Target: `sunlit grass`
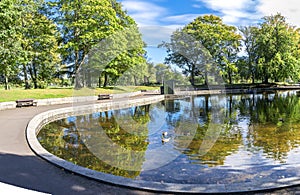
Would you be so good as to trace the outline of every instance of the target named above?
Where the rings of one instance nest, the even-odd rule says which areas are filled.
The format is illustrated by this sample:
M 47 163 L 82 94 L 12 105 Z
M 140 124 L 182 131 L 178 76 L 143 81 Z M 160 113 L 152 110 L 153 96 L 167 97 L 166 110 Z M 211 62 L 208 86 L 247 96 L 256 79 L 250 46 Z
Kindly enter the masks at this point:
M 75 90 L 72 88 L 59 88 L 39 89 L 35 89 L 25 90 L 20 88 L 16 88 L 9 90 L 4 90 L 2 87 L 0 90 L 0 102 L 17 101 L 15 100 L 22 99 L 32 98 L 35 99 L 59 98 L 65 97 L 84 96 L 96 96 L 99 94 L 104 94 L 123 93 L 136 91 L 143 90 L 153 90 L 158 89 L 157 87 L 135 86 L 130 86 L 122 87 L 124 86 L 120 87 L 112 87 L 100 88 L 92 89 L 84 88 L 79 90 Z

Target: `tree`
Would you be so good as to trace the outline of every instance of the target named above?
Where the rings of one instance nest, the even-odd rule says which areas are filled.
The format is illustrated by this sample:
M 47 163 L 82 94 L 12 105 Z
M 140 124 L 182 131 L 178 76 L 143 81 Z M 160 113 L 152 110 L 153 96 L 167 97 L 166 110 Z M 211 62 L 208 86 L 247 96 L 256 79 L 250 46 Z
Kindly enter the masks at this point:
M 257 36 L 258 47 L 257 52 L 259 56 L 258 62 L 262 72 L 263 82 L 268 83 L 270 78 L 277 82 L 286 79 L 290 77 L 298 80 L 299 66 L 299 32 L 292 26 L 287 23 L 285 17 L 280 14 L 269 16 L 263 17 L 263 22 L 264 23 L 260 24 L 259 33 Z
M 18 53 L 21 49 L 20 44 L 20 40 L 17 32 L 21 29 L 21 25 L 20 20 L 22 8 L 19 0 L 2 0 L 0 3 L 0 60 L 0 73 L 4 75 L 5 79 L 5 89 L 8 90 L 9 88 L 9 78 L 17 69 L 17 62 L 19 59 Z
M 258 32 L 259 28 L 254 26 L 248 26 L 246 27 L 240 27 L 239 30 L 241 31 L 243 38 L 243 43 L 245 47 L 245 56 L 241 58 L 239 58 L 239 71 L 240 75 L 247 77 L 245 78 L 247 79 L 251 78 L 253 85 L 255 82 L 255 80 L 258 76 L 258 59 L 259 57 L 257 52 L 258 48 L 257 37 L 259 34 Z
M 190 81 L 192 85 L 195 85 L 195 77 L 201 75 L 205 77 L 205 82 L 207 82 L 208 63 L 211 63 L 211 56 L 209 53 L 198 40 L 196 40 L 194 36 L 190 35 L 184 30 L 176 30 L 171 36 L 171 42 L 169 43 L 164 42 L 158 47 L 166 47 L 168 55 L 165 59 L 167 64 L 176 64 L 179 68 L 183 69 L 183 74 L 190 77 Z
M 162 83 L 166 80 L 172 79 L 171 78 L 171 71 L 170 67 L 164 64 L 160 64 L 162 63 L 155 65 L 156 73 L 156 82 L 158 83 Z
M 110 62 L 106 66 L 103 72 L 105 74 L 105 78 L 104 87 L 106 87 L 107 83 L 107 75 L 117 79 L 127 71 L 132 72 L 131 70 L 134 70 L 133 74 L 135 86 L 138 84 L 138 78 L 144 76 L 143 73 L 147 70 L 146 63 L 146 59 L 144 58 L 145 52 L 144 48 L 145 44 L 142 39 L 140 33 L 136 24 L 133 20 L 130 20 L 130 26 L 124 26 L 125 29 L 117 33 L 117 37 L 123 37 L 114 43 L 116 47 L 120 48 L 121 53 L 117 54 L 115 58 Z M 118 39 L 115 38 L 114 41 Z
M 143 76 L 144 76 L 144 84 L 148 85 L 152 83 L 152 84 L 156 82 L 156 70 L 154 66 L 155 66 L 153 62 L 151 62 L 147 61 L 146 64 L 147 68 Z
M 221 18 L 213 15 L 205 15 L 197 18 L 182 29 L 174 32 L 171 37 L 171 43 L 164 43 L 159 45 L 167 48 L 168 55 L 165 61 L 170 64 L 173 63 L 183 69 L 183 73 L 190 76 L 191 84 L 194 85 L 195 80 L 195 76 L 203 76 L 206 84 L 207 84 L 208 78 L 208 72 L 214 71 L 223 76 L 223 78 L 228 80 L 229 83 L 232 83 L 234 76 L 237 71 L 236 63 L 237 59 L 237 55 L 240 49 L 241 43 L 240 44 L 241 37 L 237 32 L 236 28 L 232 26 L 229 26 L 223 23 Z M 212 64 L 217 64 L 217 68 L 212 66 Z
M 23 62 L 23 70 L 25 75 L 28 72 L 33 83 L 35 89 L 38 88 L 45 87 L 47 82 L 51 81 L 57 69 L 60 59 L 58 51 L 58 33 L 56 25 L 50 20 L 45 16 L 41 14 L 42 5 L 38 2 L 32 5 L 33 9 L 23 14 L 22 44 L 23 49 L 26 54 L 27 60 Z
M 236 62 L 237 58 L 237 55 L 240 50 L 241 42 L 241 36 L 237 32 L 236 27 L 224 24 L 221 18 L 217 16 L 211 15 L 205 15 L 197 18 L 192 22 L 185 26 L 183 30 L 190 35 L 192 35 L 204 48 L 208 50 L 213 60 L 217 63 L 220 73 L 224 79 L 227 79 L 230 84 L 232 83 L 234 74 L 237 72 Z
M 99 80 L 99 88 L 100 86 L 101 77 L 104 77 L 103 87 L 106 87 L 110 78 L 112 82 L 116 82 L 124 73 L 128 73 L 134 71 L 132 76 L 134 76 L 136 80 L 140 73 L 141 72 L 146 69 L 145 51 L 143 48 L 145 45 L 138 30 L 136 23 L 132 19 L 128 18 L 131 20 L 130 23 L 121 30 L 115 32 L 101 41 L 96 45 L 93 46 L 89 54 L 88 62 L 85 64 L 83 64 L 83 69 L 89 69 L 93 72 L 97 72 Z
M 61 28 L 63 46 L 62 47 L 62 51 L 65 61 L 74 62 L 73 70 L 72 71 L 74 77 L 78 72 L 79 68 L 84 64 L 92 47 L 116 31 L 122 29 L 128 22 L 126 14 L 122 11 L 120 3 L 118 3 L 114 0 L 87 0 L 83 1 L 79 0 L 56 0 L 51 3 L 55 19 Z M 81 87 L 79 82 L 75 83 L 75 88 Z M 78 82 L 80 79 L 76 79 Z

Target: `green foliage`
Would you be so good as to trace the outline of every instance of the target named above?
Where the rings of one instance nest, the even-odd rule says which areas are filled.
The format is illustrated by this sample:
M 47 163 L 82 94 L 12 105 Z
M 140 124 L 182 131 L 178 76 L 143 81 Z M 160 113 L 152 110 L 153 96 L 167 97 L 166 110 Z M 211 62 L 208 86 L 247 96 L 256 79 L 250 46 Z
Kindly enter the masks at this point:
M 77 74 L 76 87 L 91 87 L 113 85 L 136 85 L 162 82 L 163 76 L 184 82 L 185 78 L 179 73 L 173 70 L 161 69 L 146 61 L 145 44 L 134 20 L 123 11 L 120 3 L 115 0 L 74 0 L 54 0 L 50 1 L 38 0 L 1 0 L 0 5 L 0 76 L 6 89 L 10 88 L 9 83 L 18 84 L 22 79 L 26 89 L 31 87 L 38 88 L 44 88 L 60 79 L 62 83 L 69 83 L 74 84 L 74 79 Z M 280 14 L 262 17 L 262 23 L 256 26 L 239 27 L 241 35 L 237 33 L 237 28 L 224 24 L 221 18 L 213 15 L 207 15 L 201 16 L 172 34 L 170 43 L 164 43 L 159 46 L 167 48 L 166 64 L 176 64 L 189 79 L 193 85 L 199 81 L 205 84 L 209 81 L 217 82 L 210 76 L 210 72 L 221 75 L 226 82 L 230 84 L 234 82 L 262 82 L 266 83 L 270 81 L 281 82 L 288 80 L 299 82 L 300 78 L 300 37 L 299 30 L 286 22 L 285 17 Z M 245 49 L 245 56 L 237 56 L 241 49 L 241 38 Z M 64 82 L 65 78 L 69 82 Z
M 97 64 L 94 64 L 92 68 L 98 67 L 98 74 L 105 74 L 105 79 L 104 86 L 106 86 L 108 77 L 117 77 L 128 69 L 128 66 L 140 63 L 141 59 L 137 56 L 142 53 L 141 49 L 145 44 L 141 41 L 140 42 L 141 47 L 130 48 L 130 52 L 123 49 L 130 40 L 141 40 L 140 35 L 135 24 L 133 19 L 126 15 L 119 2 L 107 0 L 90 0 L 82 1 L 58 0 L 51 3 L 53 9 L 55 9 L 56 20 L 61 27 L 63 47 L 61 51 L 64 57 L 64 60 L 74 62 L 73 71 L 73 75 L 82 74 L 80 69 L 86 61 L 90 59 L 91 51 L 93 56 L 95 51 L 104 51 L 107 53 L 97 58 Z M 90 73 L 84 73 L 86 76 L 80 75 L 76 80 L 76 87 L 81 87 L 85 86 L 85 82 L 90 87 L 92 81 L 82 81 L 85 76 L 91 77 Z M 112 53 L 112 48 L 106 48 L 106 46 L 120 47 L 116 51 Z M 101 45 L 101 43 L 106 42 L 107 38 L 112 41 L 109 45 Z M 115 36 L 116 34 L 121 35 L 120 37 Z M 113 59 L 108 59 L 112 55 Z M 123 34 L 118 33 L 123 31 Z M 127 41 L 123 42 L 125 38 Z
M 23 17 L 22 40 L 22 46 L 23 50 L 26 54 L 27 61 L 23 61 L 24 70 L 28 72 L 33 82 L 35 88 L 43 88 L 47 87 L 47 82 L 52 80 L 54 74 L 57 70 L 60 59 L 58 51 L 58 36 L 59 36 L 56 25 L 50 20 L 45 16 L 40 13 L 41 5 L 36 4 L 33 10 L 29 12 L 24 13 Z
M 0 74 L 4 75 L 5 79 L 5 88 L 8 89 L 8 80 L 11 75 L 16 74 L 17 70 L 18 70 L 17 63 L 19 59 L 19 52 L 21 49 L 20 38 L 19 40 L 18 32 L 21 28 L 21 19 L 20 21 L 22 10 L 23 9 L 20 5 L 21 2 L 18 0 L 4 0 L 0 2 L 0 11 L 1 9 L 0 16 Z
M 165 61 L 170 64 L 175 64 L 183 69 L 183 73 L 190 76 L 191 85 L 195 85 L 195 76 L 202 76 L 207 84 L 208 78 L 208 72 L 212 70 L 223 76 L 223 78 L 228 80 L 231 84 L 234 76 L 237 71 L 236 63 L 237 55 L 240 49 L 240 42 L 241 36 L 236 32 L 237 30 L 235 27 L 226 25 L 223 23 L 221 18 L 213 15 L 205 15 L 197 18 L 192 22 L 185 26 L 183 29 L 177 30 L 171 35 L 171 43 L 164 43 L 160 46 L 167 47 L 168 56 Z M 217 67 L 213 67 L 212 64 L 217 64 Z
M 205 15 L 197 18 L 186 26 L 184 27 L 184 31 L 193 36 L 209 52 L 213 61 L 217 63 L 218 69 L 221 75 L 231 84 L 233 80 L 233 78 L 237 71 L 236 63 L 237 55 L 240 50 L 241 42 L 241 36 L 237 32 L 236 27 L 227 25 L 223 23 L 222 19 L 216 16 L 212 15 Z
M 257 27 L 245 27 L 243 31 L 247 54 L 247 62 L 254 81 L 254 77 L 259 78 L 265 83 L 269 83 L 269 78 L 276 82 L 283 81 L 287 79 L 299 80 L 299 32 L 297 29 L 286 22 L 285 17 L 279 14 L 263 17 L 263 22 Z
M 92 69 L 92 72 L 97 72 L 98 75 L 94 76 L 96 82 L 100 75 L 104 76 L 104 82 L 103 86 L 106 87 L 108 82 L 109 77 L 115 84 L 123 84 L 124 79 L 129 81 L 133 78 L 135 82 L 133 83 L 138 86 L 138 80 L 146 75 L 147 67 L 146 61 L 144 57 L 145 51 L 143 48 L 145 44 L 142 40 L 141 35 L 138 30 L 137 25 L 132 21 L 130 21 L 131 24 L 127 26 L 124 26 L 124 29 L 114 32 L 92 48 L 90 52 L 89 59 L 88 63 L 83 64 L 83 69 Z M 119 82 L 115 83 L 115 82 L 119 80 Z
M 206 76 L 208 67 L 211 62 L 211 56 L 209 53 L 198 40 L 195 39 L 195 36 L 192 35 L 183 30 L 177 30 L 172 34 L 170 43 L 163 43 L 158 47 L 166 47 L 168 55 L 165 59 L 167 64 L 175 64 L 183 70 L 183 74 L 190 77 L 190 81 L 192 85 L 195 85 L 195 76 Z

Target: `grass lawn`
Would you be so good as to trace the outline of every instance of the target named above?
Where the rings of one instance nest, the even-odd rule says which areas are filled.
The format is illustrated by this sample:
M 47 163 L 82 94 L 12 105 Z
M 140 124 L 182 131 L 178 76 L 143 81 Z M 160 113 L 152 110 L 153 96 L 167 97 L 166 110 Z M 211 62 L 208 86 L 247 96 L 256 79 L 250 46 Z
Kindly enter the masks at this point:
M 34 89 L 26 90 L 18 88 L 9 90 L 4 90 L 2 87 L 0 90 L 0 102 L 17 101 L 15 100 L 22 99 L 32 98 L 35 99 L 59 98 L 65 97 L 82 96 L 96 96 L 99 94 L 106 94 L 121 93 L 132 92 L 141 90 L 145 89 L 146 90 L 153 90 L 160 89 L 157 87 L 135 86 L 128 86 L 124 87 L 109 87 L 105 88 L 89 89 L 85 88 L 80 90 L 75 90 L 71 88 L 60 88 L 38 89 Z

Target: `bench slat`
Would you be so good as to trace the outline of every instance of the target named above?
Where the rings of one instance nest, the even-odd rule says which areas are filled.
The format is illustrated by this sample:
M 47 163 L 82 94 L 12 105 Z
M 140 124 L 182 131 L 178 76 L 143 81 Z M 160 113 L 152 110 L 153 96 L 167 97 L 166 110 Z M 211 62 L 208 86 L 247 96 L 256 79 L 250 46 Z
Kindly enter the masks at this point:
M 16 100 L 17 106 L 17 107 L 28 106 L 37 106 L 37 101 L 36 101 L 33 99 L 22 99 L 20 100 Z
M 98 96 L 98 100 L 109 99 L 113 98 L 112 97 L 112 95 L 108 94 L 99 94 Z

